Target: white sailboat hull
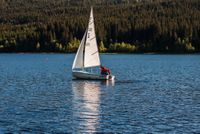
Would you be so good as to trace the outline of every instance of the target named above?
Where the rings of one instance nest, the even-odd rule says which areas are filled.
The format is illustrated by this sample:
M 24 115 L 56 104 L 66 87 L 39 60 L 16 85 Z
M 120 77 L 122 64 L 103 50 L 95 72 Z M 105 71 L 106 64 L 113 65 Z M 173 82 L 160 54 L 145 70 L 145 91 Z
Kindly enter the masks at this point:
M 114 80 L 115 76 L 111 75 L 104 75 L 92 73 L 84 71 L 75 71 L 73 70 L 72 74 L 75 79 L 80 79 L 95 80 Z

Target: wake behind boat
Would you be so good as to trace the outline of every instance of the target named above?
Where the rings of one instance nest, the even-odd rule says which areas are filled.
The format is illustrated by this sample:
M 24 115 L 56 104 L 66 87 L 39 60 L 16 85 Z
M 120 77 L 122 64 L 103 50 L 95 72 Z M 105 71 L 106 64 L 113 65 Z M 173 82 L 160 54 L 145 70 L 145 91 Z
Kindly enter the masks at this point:
M 84 79 L 103 80 L 114 80 L 115 76 L 114 76 L 109 73 L 104 73 L 106 74 L 94 72 L 93 73 L 92 68 L 103 67 L 101 65 L 97 44 L 95 32 L 94 21 L 93 13 L 93 9 L 91 7 L 90 17 L 88 27 L 85 32 L 75 57 L 72 68 L 72 74 L 74 78 L 79 79 Z M 89 70 L 91 71 L 88 71 Z

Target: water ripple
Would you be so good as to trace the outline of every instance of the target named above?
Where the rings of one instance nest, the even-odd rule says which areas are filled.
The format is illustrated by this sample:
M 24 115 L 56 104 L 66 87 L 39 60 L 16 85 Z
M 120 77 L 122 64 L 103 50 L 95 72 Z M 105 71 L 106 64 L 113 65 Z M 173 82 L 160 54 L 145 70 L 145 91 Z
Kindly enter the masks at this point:
M 2 54 L 0 57 L 0 133 L 86 133 L 166 133 L 200 133 L 200 99 L 200 79 L 199 75 L 200 69 L 200 61 L 198 55 L 189 56 L 179 55 L 100 55 L 104 64 L 110 67 L 112 73 L 116 75 L 116 80 L 112 82 L 109 81 L 105 82 L 94 81 L 74 80 L 71 79 L 71 66 L 74 55 L 64 55 L 60 54 L 56 55 L 46 54 Z

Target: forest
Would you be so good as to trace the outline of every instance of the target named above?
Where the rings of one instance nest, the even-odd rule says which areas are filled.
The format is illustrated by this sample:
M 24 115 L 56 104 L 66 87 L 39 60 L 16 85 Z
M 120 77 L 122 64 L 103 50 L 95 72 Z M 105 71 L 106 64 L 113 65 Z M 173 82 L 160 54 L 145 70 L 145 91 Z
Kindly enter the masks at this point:
M 93 6 L 97 41 L 100 52 L 123 53 L 200 53 L 200 0 L 0 0 L 0 52 L 2 53 L 9 52 L 50 52 L 67 53 L 76 52 L 80 42 L 88 23 L 90 9 L 91 5 Z

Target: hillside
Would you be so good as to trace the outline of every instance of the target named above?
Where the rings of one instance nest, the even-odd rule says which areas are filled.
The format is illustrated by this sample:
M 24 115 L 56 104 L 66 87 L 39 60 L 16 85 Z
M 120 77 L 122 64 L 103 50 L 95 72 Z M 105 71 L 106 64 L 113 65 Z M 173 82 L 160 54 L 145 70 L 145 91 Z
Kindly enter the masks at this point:
M 97 38 L 101 51 L 114 52 L 139 52 L 174 53 L 181 53 L 200 52 L 200 4 L 199 0 L 140 0 L 27 0 L 0 0 L 0 52 L 75 52 L 87 26 L 90 8 L 93 4 Z

